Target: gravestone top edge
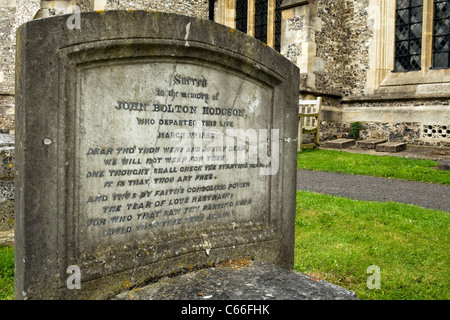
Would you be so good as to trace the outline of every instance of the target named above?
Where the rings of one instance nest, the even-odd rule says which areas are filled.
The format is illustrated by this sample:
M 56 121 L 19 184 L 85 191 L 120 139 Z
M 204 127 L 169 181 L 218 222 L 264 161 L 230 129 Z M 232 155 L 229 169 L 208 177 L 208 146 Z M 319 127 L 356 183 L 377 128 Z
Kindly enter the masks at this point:
M 260 64 L 268 67 L 282 77 L 289 69 L 293 68 L 300 72 L 298 67 L 278 52 L 264 43 L 242 32 L 219 23 L 201 18 L 165 12 L 138 10 L 129 11 L 125 10 L 110 10 L 102 12 L 80 12 L 80 29 L 67 29 L 67 20 L 74 15 L 67 14 L 32 20 L 20 25 L 17 31 L 18 36 L 22 32 L 30 32 L 34 34 L 28 38 L 36 43 L 40 43 L 43 48 L 55 41 L 60 43 L 64 47 L 91 42 L 111 39 L 110 35 L 115 34 L 114 39 L 148 39 L 149 41 L 159 39 L 169 39 L 182 42 L 187 46 L 199 43 L 225 49 L 256 61 Z M 174 28 L 173 24 L 183 22 L 179 28 Z M 20 35 L 16 41 L 20 43 Z M 90 32 L 84 32 L 87 28 Z

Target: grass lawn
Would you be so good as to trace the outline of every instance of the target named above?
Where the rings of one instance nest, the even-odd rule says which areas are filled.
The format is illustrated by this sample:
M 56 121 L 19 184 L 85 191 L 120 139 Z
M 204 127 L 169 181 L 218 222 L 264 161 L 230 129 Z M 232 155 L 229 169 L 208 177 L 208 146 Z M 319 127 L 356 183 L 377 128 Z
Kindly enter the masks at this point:
M 450 299 L 450 276 L 449 272 L 450 256 L 449 250 L 450 238 L 450 215 L 445 212 L 421 208 L 416 206 L 393 203 L 384 203 L 360 201 L 308 192 L 297 191 L 296 239 L 295 246 L 295 269 L 354 291 L 359 299 L 388 299 L 392 300 L 409 299 L 431 300 Z M 381 273 L 381 289 L 368 289 L 367 280 L 374 273 L 366 273 L 367 268 L 372 265 L 379 266 Z
M 10 246 L 0 246 L 0 300 L 10 300 L 14 299 L 14 248 Z
M 436 183 L 450 185 L 450 171 L 445 171 L 435 168 L 439 163 L 430 160 L 412 159 L 403 158 L 392 156 L 382 156 L 352 153 L 341 151 L 329 150 L 311 149 L 305 148 L 302 153 L 298 153 L 297 162 L 297 168 L 310 170 L 336 172 L 360 175 L 368 175 L 372 176 L 393 178 L 414 181 L 418 181 Z

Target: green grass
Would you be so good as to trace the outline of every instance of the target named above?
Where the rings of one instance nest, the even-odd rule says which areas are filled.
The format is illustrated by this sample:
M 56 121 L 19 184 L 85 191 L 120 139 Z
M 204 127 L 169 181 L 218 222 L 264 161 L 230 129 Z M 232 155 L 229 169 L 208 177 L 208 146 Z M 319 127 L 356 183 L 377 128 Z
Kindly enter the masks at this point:
M 450 299 L 450 256 L 449 252 L 450 236 L 450 217 L 448 213 L 403 204 L 360 201 L 326 195 L 297 191 L 297 205 L 295 255 L 295 269 L 354 291 L 359 299 L 382 299 L 397 300 L 408 299 L 429 300 Z M 373 273 L 366 273 L 367 268 L 372 265 L 379 266 L 381 271 L 381 288 L 369 290 L 367 286 L 367 280 Z
M 445 171 L 435 168 L 439 163 L 430 160 L 412 159 L 403 158 L 392 156 L 382 156 L 352 153 L 341 151 L 313 149 L 304 148 L 302 153 L 298 153 L 297 162 L 297 168 L 300 169 L 345 173 L 359 175 L 366 175 L 399 179 L 414 181 L 418 181 L 450 185 L 450 171 Z
M 0 246 L 0 300 L 14 300 L 14 248 L 10 246 Z

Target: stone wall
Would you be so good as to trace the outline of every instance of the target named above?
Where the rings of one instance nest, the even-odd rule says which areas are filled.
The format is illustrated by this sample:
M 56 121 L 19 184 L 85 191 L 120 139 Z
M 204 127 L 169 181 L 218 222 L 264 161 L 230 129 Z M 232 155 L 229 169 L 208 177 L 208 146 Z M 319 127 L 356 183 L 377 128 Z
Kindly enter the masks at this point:
M 419 99 L 391 100 L 387 99 L 382 101 L 368 100 L 355 101 L 345 100 L 341 101 L 340 120 L 331 119 L 326 110 L 331 106 L 336 106 L 335 100 L 324 99 L 324 110 L 321 126 L 321 140 L 326 140 L 349 137 L 351 123 L 359 122 L 363 125 L 360 134 L 360 139 L 387 139 L 388 141 L 405 142 L 416 145 L 450 147 L 450 113 L 446 112 L 450 105 L 450 99 Z
M 0 133 L 8 133 L 13 132 L 14 124 L 14 84 L 15 70 L 14 66 L 15 56 L 15 47 L 16 13 L 16 0 L 0 0 L 0 84 Z
M 0 37 L 2 45 L 0 47 L 0 93 L 5 94 L 13 94 L 14 90 L 14 63 L 15 41 L 15 18 L 16 8 L 11 6 L 3 7 L 0 6 Z
M 283 53 L 293 62 L 299 65 L 304 78 L 301 87 L 315 90 L 327 94 L 339 94 L 343 96 L 357 96 L 364 95 L 369 59 L 368 47 L 371 41 L 372 33 L 370 22 L 368 18 L 369 0 L 312 0 L 307 3 L 300 4 L 287 19 L 287 32 L 297 34 L 288 38 Z
M 320 19 L 322 23 L 321 32 L 317 32 L 316 39 L 317 50 L 316 55 L 316 67 L 314 71 L 316 82 L 315 86 L 317 90 L 327 93 L 333 92 L 334 93 L 341 92 L 344 85 L 344 74 L 346 58 L 345 60 L 345 53 L 347 50 L 347 40 L 345 21 L 343 18 L 346 12 L 344 1 L 317 0 L 317 15 Z
M 362 122 L 359 140 L 374 139 L 386 139 L 392 142 L 404 142 L 415 145 L 424 146 L 445 147 L 450 148 L 450 141 L 448 138 L 444 139 L 425 138 L 424 127 L 426 130 L 429 126 L 424 126 L 420 123 L 416 122 L 402 122 L 398 123 L 376 122 Z M 322 141 L 327 140 L 331 140 L 341 138 L 350 138 L 350 128 L 352 123 L 348 122 L 337 122 L 321 121 L 320 138 Z M 450 136 L 450 131 L 448 126 L 430 126 L 430 130 L 442 135 Z
M 367 76 L 367 72 L 369 67 L 369 53 L 368 48 L 370 44 L 372 35 L 371 27 L 368 18 L 369 0 L 345 0 L 344 16 L 344 25 L 345 24 L 343 41 L 344 45 L 344 54 L 343 83 L 342 92 L 343 96 L 354 96 L 365 95 L 365 89 Z
M 89 0 L 77 0 L 77 5 L 79 5 L 82 11 L 87 11 L 95 9 L 98 10 L 147 10 L 165 12 L 174 13 L 208 19 L 208 0 L 135 0 L 131 1 L 117 0 L 105 0 L 101 1 Z

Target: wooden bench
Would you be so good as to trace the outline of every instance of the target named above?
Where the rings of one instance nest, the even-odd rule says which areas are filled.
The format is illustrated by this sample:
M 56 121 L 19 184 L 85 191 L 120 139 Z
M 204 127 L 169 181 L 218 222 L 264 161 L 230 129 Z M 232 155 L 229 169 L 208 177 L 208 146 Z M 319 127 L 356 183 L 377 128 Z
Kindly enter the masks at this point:
M 304 145 L 312 145 L 316 148 L 319 144 L 320 116 L 321 107 L 323 98 L 319 97 L 315 100 L 299 100 L 299 117 L 298 140 L 298 151 L 302 152 L 303 145 L 302 140 L 303 138 L 303 134 L 314 134 L 314 143 Z

